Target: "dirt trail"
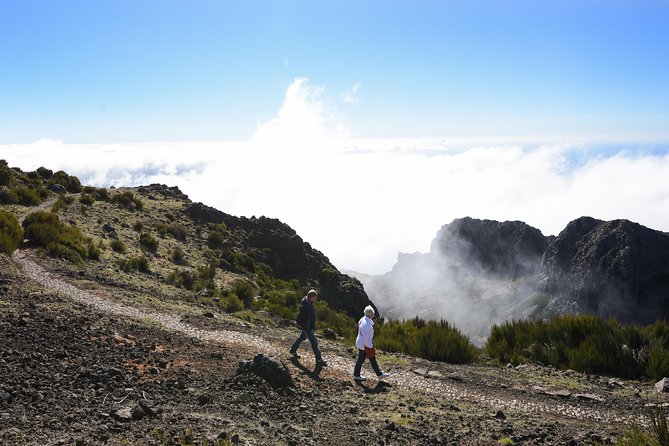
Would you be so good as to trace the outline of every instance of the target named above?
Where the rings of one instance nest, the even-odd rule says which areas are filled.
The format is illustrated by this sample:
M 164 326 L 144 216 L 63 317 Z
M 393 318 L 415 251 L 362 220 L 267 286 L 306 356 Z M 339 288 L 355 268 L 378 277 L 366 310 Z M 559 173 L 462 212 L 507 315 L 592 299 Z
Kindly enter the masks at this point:
M 68 298 L 102 312 L 119 316 L 154 322 L 169 330 L 173 330 L 203 341 L 225 344 L 242 344 L 264 353 L 281 357 L 286 357 L 286 345 L 278 345 L 255 335 L 229 330 L 205 330 L 181 321 L 178 316 L 146 310 L 108 300 L 93 293 L 78 288 L 57 277 L 39 265 L 36 258 L 28 251 L 15 251 L 12 258 L 28 277 L 46 288 L 53 290 Z M 489 406 L 495 410 L 506 410 L 512 412 L 542 414 L 614 424 L 627 423 L 644 424 L 642 417 L 619 412 L 609 409 L 601 409 L 564 402 L 552 402 L 520 395 L 507 398 L 496 396 L 490 396 L 484 388 L 476 389 L 471 386 L 445 380 L 425 378 L 410 371 L 396 370 L 389 381 L 396 385 L 434 396 L 445 401 L 461 401 Z M 340 376 L 347 376 L 351 374 L 352 364 L 351 359 L 333 355 L 328 356 L 329 367 L 323 373 Z

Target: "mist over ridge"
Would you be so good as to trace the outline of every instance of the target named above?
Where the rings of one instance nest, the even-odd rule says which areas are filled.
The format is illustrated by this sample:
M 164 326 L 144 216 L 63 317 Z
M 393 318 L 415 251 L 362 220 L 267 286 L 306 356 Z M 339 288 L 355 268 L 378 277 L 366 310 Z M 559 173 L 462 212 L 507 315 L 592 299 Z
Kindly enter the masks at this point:
M 511 319 L 546 318 L 555 315 L 573 313 L 593 314 L 604 317 L 611 317 L 626 323 L 646 324 L 669 315 L 669 235 L 626 220 L 601 221 L 587 216 L 571 221 L 557 236 L 544 236 L 539 230 L 519 221 L 480 220 L 467 217 L 454 220 L 439 230 L 427 253 L 400 254 L 392 270 L 382 275 L 367 275 L 351 272 L 363 283 L 365 290 L 384 316 L 391 319 L 407 319 L 416 316 L 426 319 L 445 319 L 454 324 L 477 344 L 483 343 L 491 326 Z

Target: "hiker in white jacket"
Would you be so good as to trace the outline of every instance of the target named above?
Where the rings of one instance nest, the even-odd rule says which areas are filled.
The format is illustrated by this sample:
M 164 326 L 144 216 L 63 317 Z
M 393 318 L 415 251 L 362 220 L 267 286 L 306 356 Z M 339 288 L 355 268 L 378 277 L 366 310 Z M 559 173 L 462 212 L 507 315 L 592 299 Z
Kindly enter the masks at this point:
M 360 375 L 362 366 L 367 357 L 373 369 L 379 379 L 385 378 L 389 376 L 381 371 L 376 360 L 373 341 L 374 333 L 374 323 L 372 319 L 375 315 L 375 311 L 371 306 L 367 306 L 364 310 L 364 316 L 358 321 L 358 334 L 356 340 L 356 346 L 360 352 L 354 369 L 354 380 L 360 382 L 366 379 Z

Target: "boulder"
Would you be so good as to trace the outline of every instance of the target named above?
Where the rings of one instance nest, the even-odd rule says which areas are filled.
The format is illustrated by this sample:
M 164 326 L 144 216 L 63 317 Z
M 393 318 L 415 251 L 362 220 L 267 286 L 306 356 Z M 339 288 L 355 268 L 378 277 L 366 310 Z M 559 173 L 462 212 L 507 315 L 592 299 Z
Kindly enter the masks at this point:
M 258 353 L 253 360 L 241 361 L 236 375 L 251 373 L 259 376 L 269 383 L 274 388 L 280 388 L 295 387 L 292 378 L 288 370 L 282 362 L 277 358 Z
M 655 388 L 658 393 L 660 393 L 669 392 L 669 378 L 665 377 L 659 381 L 655 384 Z
M 49 190 L 58 194 L 65 194 L 67 193 L 67 189 L 62 185 L 61 184 L 53 183 L 48 186 L 48 190 Z

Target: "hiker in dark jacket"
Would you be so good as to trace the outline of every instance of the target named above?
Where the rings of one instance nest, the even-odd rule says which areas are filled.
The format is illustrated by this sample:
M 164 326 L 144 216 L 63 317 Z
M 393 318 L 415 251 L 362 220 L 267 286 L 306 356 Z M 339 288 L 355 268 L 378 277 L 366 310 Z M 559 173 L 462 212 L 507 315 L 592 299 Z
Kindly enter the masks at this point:
M 300 324 L 301 332 L 291 347 L 290 352 L 294 357 L 299 357 L 297 350 L 304 340 L 309 339 L 316 360 L 316 364 L 322 366 L 327 366 L 327 362 L 322 359 L 321 353 L 318 347 L 318 342 L 314 332 L 315 328 L 316 314 L 314 304 L 318 298 L 317 292 L 312 289 L 307 294 L 301 301 L 298 317 L 298 326 Z

